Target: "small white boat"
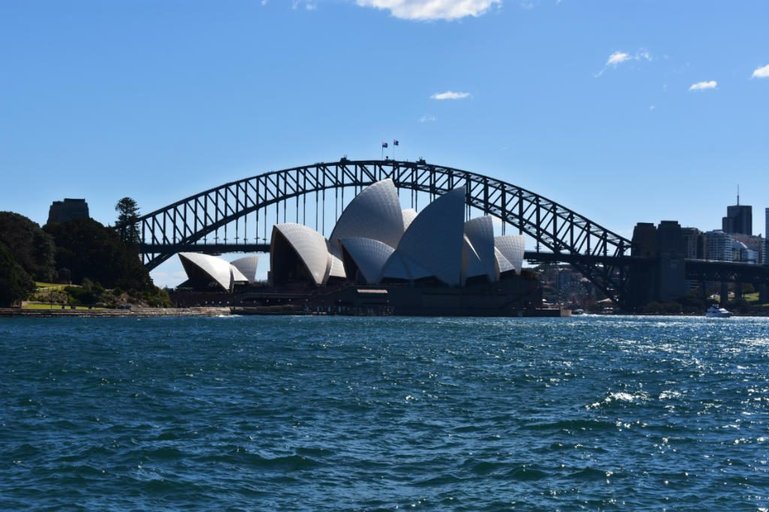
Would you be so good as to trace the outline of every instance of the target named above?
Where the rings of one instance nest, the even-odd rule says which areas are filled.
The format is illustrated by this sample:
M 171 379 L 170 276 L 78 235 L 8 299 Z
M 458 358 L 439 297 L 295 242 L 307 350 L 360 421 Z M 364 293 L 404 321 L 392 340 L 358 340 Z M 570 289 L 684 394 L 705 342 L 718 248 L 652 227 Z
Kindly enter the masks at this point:
M 705 316 L 709 318 L 727 318 L 733 315 L 730 311 L 715 304 L 713 304 L 706 310 Z

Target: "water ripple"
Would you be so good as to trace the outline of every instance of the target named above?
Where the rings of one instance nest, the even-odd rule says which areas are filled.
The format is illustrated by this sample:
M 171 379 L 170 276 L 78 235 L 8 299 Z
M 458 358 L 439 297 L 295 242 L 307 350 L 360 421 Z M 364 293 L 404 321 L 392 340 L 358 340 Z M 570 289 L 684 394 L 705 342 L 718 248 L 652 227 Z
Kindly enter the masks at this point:
M 292 318 L 241 317 L 166 319 L 1 319 L 0 324 L 0 509 L 135 510 L 225 509 L 230 510 L 585 510 L 728 510 L 769 510 L 769 337 L 769 322 L 760 318 L 708 323 L 701 318 L 589 317 L 566 319 L 431 319 L 300 317 Z

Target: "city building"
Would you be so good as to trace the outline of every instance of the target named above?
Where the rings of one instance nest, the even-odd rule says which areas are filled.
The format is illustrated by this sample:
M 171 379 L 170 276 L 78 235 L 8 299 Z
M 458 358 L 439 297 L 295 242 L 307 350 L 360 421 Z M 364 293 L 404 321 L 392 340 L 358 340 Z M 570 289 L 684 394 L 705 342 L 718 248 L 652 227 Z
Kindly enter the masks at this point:
M 762 264 L 765 258 L 766 246 L 766 240 L 760 236 L 752 236 L 736 234 L 732 236 L 738 245 L 735 245 L 734 256 L 734 261 L 756 264 Z
M 721 230 L 714 230 L 703 233 L 704 240 L 705 256 L 705 260 L 722 261 L 733 261 L 733 251 L 734 239 L 727 233 Z
M 686 227 L 681 229 L 684 240 L 686 257 L 688 259 L 704 259 L 704 241 L 702 233 L 699 229 L 691 227 Z
M 661 221 L 657 229 L 659 267 L 658 284 L 658 295 L 661 301 L 675 300 L 684 296 L 688 293 L 688 287 L 685 277 L 685 259 L 687 255 L 687 244 L 680 224 L 676 221 Z
M 762 261 L 763 264 L 769 265 L 769 208 L 765 208 L 765 228 L 764 233 L 765 239 L 765 243 L 764 247 L 765 247 L 764 253 Z
M 688 256 L 690 244 L 687 235 L 691 236 L 690 228 L 682 228 L 677 221 L 661 221 L 658 227 L 651 223 L 639 223 L 635 226 L 632 239 L 633 247 L 632 256 L 654 260 L 653 264 L 632 269 L 629 278 L 629 286 L 628 303 L 635 306 L 643 305 L 653 301 L 667 302 L 685 297 L 689 290 L 685 272 L 685 260 Z M 694 242 L 695 251 L 697 243 Z
M 722 218 L 722 232 L 729 234 L 737 234 L 752 235 L 752 206 L 744 205 L 739 205 L 739 193 L 737 199 L 737 205 L 727 206 L 727 216 Z

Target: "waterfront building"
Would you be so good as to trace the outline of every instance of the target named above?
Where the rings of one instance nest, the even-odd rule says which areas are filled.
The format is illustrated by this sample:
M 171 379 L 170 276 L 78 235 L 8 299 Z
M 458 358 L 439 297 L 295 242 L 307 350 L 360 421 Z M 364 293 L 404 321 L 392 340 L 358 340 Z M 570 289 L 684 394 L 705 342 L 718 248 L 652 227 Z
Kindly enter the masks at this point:
M 733 261 L 733 251 L 734 239 L 728 234 L 721 230 L 713 230 L 704 233 L 705 247 L 705 259 L 717 261 Z
M 309 227 L 297 224 L 278 224 L 274 226 L 271 247 L 271 285 L 283 285 L 298 281 L 310 282 L 319 287 L 335 280 L 365 284 L 377 284 L 389 282 L 428 282 L 451 287 L 460 287 L 470 282 L 498 282 L 502 273 L 512 271 L 519 274 L 522 267 L 524 240 L 522 236 L 494 236 L 491 217 L 486 216 L 464 221 L 465 191 L 460 187 L 437 198 L 419 213 L 401 209 L 397 191 L 392 181 L 388 179 L 371 185 L 354 198 L 340 216 L 328 240 Z
M 736 245 L 734 249 L 735 261 L 757 264 L 761 264 L 765 257 L 766 246 L 764 237 L 758 236 L 752 236 L 736 234 L 732 236 L 739 245 Z
M 659 267 L 658 284 L 658 298 L 663 301 L 675 300 L 686 295 L 688 291 L 685 275 L 685 262 L 687 247 L 680 224 L 676 221 L 661 221 L 657 229 Z
M 342 212 L 328 239 L 310 227 L 295 223 L 273 225 L 268 282 L 262 286 L 235 288 L 248 284 L 256 273 L 256 259 L 229 263 L 218 257 L 191 253 L 178 254 L 189 277 L 177 299 L 186 303 L 212 301 L 250 308 L 298 312 L 364 314 L 390 314 L 505 315 L 535 308 L 541 303 L 541 290 L 533 272 L 523 274 L 524 239 L 521 235 L 495 236 L 491 216 L 483 216 L 465 221 L 465 187 L 456 188 L 438 197 L 417 214 L 414 210 L 403 210 L 394 183 L 389 179 L 373 184 L 359 193 Z M 201 296 L 215 290 L 221 297 Z
M 657 230 L 655 224 L 651 223 L 641 222 L 636 224 L 633 232 L 632 241 L 632 256 L 636 257 L 647 258 L 656 257 L 658 252 L 657 247 Z
M 654 301 L 664 302 L 679 299 L 687 294 L 689 287 L 685 278 L 685 261 L 687 257 L 688 245 L 684 230 L 677 221 L 661 221 L 658 227 L 651 223 L 639 223 L 635 226 L 633 234 L 633 256 L 657 260 L 653 266 L 631 269 L 629 288 L 629 304 L 639 306 Z
M 236 286 L 255 283 L 257 256 L 253 255 L 242 258 L 232 262 L 228 262 L 219 257 L 198 253 L 179 253 L 178 256 L 189 279 L 178 287 L 207 291 L 232 292 Z
M 682 235 L 684 239 L 685 249 L 685 257 L 688 259 L 704 259 L 704 242 L 702 233 L 699 229 L 692 227 L 681 228 Z

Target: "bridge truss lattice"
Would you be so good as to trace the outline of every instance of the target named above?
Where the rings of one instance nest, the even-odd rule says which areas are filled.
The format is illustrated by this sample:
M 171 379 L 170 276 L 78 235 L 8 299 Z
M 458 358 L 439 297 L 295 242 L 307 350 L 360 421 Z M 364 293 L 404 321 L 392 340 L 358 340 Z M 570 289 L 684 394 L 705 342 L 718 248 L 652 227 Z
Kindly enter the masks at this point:
M 627 279 L 621 261 L 629 255 L 631 242 L 570 209 L 540 195 L 509 183 L 476 173 L 419 161 L 376 160 L 354 161 L 343 158 L 339 162 L 319 163 L 271 172 L 224 184 L 181 200 L 140 217 L 137 222 L 143 263 L 151 270 L 181 250 L 204 250 L 223 252 L 264 248 L 267 241 L 268 210 L 275 214 L 269 216 L 277 222 L 286 220 L 292 202 L 296 210 L 295 220 L 313 228 L 313 208 L 315 229 L 325 226 L 326 204 L 333 194 L 337 203 L 341 192 L 343 206 L 345 189 L 352 189 L 354 197 L 362 188 L 389 177 L 401 192 L 410 191 L 413 205 L 421 192 L 434 197 L 459 187 L 465 187 L 468 212 L 473 208 L 502 220 L 503 230 L 506 223 L 536 241 L 538 251 L 542 246 L 549 251 L 549 260 L 568 261 L 609 297 L 617 297 L 624 288 Z M 311 219 L 307 223 L 308 199 Z M 259 225 L 264 228 L 260 244 Z M 249 244 L 249 232 L 255 236 Z M 335 216 L 342 212 L 335 206 Z

